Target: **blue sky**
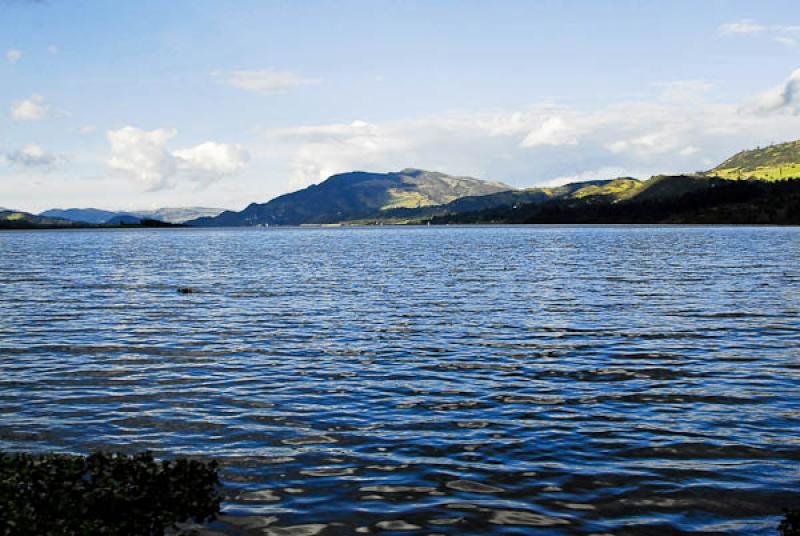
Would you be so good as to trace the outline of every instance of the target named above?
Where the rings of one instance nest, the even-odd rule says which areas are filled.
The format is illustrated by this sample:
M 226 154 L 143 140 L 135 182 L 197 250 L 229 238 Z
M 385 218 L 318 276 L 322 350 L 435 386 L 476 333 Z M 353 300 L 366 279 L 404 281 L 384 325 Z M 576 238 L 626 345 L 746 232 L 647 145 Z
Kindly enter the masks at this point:
M 800 137 L 800 11 L 792 1 L 745 2 L 712 0 L 702 2 L 610 1 L 471 2 L 439 1 L 173 1 L 98 2 L 0 0 L 0 206 L 36 211 L 52 207 L 144 208 L 197 205 L 239 208 L 352 169 L 384 171 L 416 167 L 503 181 L 516 186 L 562 183 L 571 180 L 706 169 L 740 149 Z

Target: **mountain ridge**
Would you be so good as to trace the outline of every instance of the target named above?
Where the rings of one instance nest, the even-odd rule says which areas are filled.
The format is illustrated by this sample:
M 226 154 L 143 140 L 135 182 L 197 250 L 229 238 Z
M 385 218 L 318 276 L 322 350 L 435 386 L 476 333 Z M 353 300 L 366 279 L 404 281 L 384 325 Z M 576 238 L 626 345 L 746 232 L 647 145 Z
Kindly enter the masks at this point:
M 383 184 L 383 201 L 342 204 L 337 188 L 349 188 L 351 181 L 371 183 L 375 186 L 392 177 L 402 176 L 444 179 L 448 175 L 409 168 L 388 174 L 353 172 L 335 175 L 316 185 L 278 197 L 266 203 L 253 203 L 241 212 L 227 211 L 217 217 L 188 221 L 188 225 L 291 225 L 312 224 L 419 223 L 448 215 L 485 211 L 499 211 L 503 206 L 514 210 L 522 206 L 560 203 L 562 207 L 623 204 L 627 202 L 664 204 L 667 200 L 693 196 L 706 202 L 715 196 L 702 193 L 720 185 L 719 180 L 747 179 L 776 181 L 800 176 L 800 140 L 759 148 L 741 151 L 711 170 L 689 175 L 657 175 L 645 180 L 628 177 L 578 182 L 552 187 L 515 188 L 499 183 L 485 182 L 470 178 L 456 178 L 494 186 L 494 191 L 465 189 L 451 194 L 450 200 L 428 195 L 424 188 L 412 188 Z M 751 191 L 763 196 L 770 196 L 757 189 L 742 188 L 736 192 Z
M 113 211 L 94 208 L 73 208 L 63 209 L 57 208 L 49 209 L 38 214 L 43 217 L 64 219 L 69 221 L 93 224 L 104 224 L 109 223 L 113 224 L 124 223 L 130 224 L 144 220 L 156 220 L 168 223 L 180 224 L 199 217 L 215 216 L 221 213 L 226 209 L 218 208 L 190 206 L 191 207 L 165 207 L 147 210 Z
M 464 222 L 473 221 L 516 222 L 523 213 L 530 220 L 568 218 L 582 223 L 585 218 L 574 211 L 583 210 L 602 220 L 633 218 L 645 221 L 648 217 L 634 207 L 648 206 L 662 213 L 667 208 L 685 213 L 678 199 L 695 206 L 713 207 L 717 214 L 728 211 L 723 219 L 739 221 L 730 208 L 720 209 L 719 203 L 732 203 L 762 221 L 769 221 L 767 199 L 776 205 L 775 218 L 781 221 L 792 221 L 784 213 L 793 207 L 794 183 L 783 189 L 755 184 L 732 188 L 729 183 L 748 182 L 782 183 L 800 175 L 800 144 L 800 140 L 740 151 L 709 171 L 680 175 L 657 175 L 645 180 L 629 177 L 583 181 L 548 187 L 515 188 L 504 183 L 411 168 L 385 173 L 358 171 L 335 174 L 317 184 L 276 197 L 264 203 L 252 203 L 240 211 L 198 207 L 178 207 L 136 211 L 105 211 L 101 209 L 51 209 L 36 216 L 18 211 L 1 211 L 6 227 L 28 221 L 33 225 L 69 226 L 78 222 L 90 225 L 135 225 L 150 219 L 199 226 L 305 225 L 389 223 L 393 224 L 453 221 Z M 749 193 L 760 198 L 749 206 L 742 196 Z M 789 196 L 785 201 L 773 194 L 779 190 Z M 675 218 L 697 219 L 699 214 L 686 215 Z
M 188 225 L 204 226 L 281 225 L 324 224 L 375 217 L 396 209 L 415 208 L 445 204 L 466 195 L 487 194 L 514 189 L 502 183 L 484 181 L 470 177 L 453 176 L 438 172 L 407 168 L 397 172 L 377 173 L 357 171 L 333 175 L 322 182 L 297 191 L 279 196 L 265 203 L 252 203 L 242 211 L 226 211 L 214 218 L 204 218 L 188 221 Z

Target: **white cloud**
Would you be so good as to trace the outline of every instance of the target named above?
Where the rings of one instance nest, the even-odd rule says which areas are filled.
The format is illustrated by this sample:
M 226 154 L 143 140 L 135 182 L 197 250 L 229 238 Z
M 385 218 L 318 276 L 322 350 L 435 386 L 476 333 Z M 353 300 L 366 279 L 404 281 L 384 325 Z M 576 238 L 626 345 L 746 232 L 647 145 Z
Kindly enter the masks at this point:
M 109 167 L 122 172 L 141 183 L 149 190 L 155 190 L 167 187 L 169 178 L 175 175 L 177 168 L 174 158 L 166 149 L 166 143 L 177 134 L 176 130 L 163 128 L 147 131 L 135 127 L 127 126 L 117 130 L 108 131 L 107 137 L 111 147 L 111 157 L 108 161 Z
M 11 114 L 13 118 L 18 121 L 38 121 L 47 117 L 49 111 L 49 107 L 45 102 L 43 96 L 34 94 L 30 98 L 20 101 L 14 102 L 11 107 Z
M 22 167 L 40 167 L 53 165 L 58 161 L 58 157 L 53 154 L 46 151 L 40 146 L 35 144 L 28 144 L 19 149 L 6 155 L 6 159 L 14 165 Z
M 83 135 L 88 135 L 93 133 L 97 130 L 96 126 L 92 125 L 86 125 L 79 128 L 78 132 Z
M 299 86 L 319 84 L 319 80 L 301 77 L 293 72 L 267 69 L 262 70 L 249 70 L 251 71 L 240 70 L 227 73 L 217 72 L 211 74 L 227 84 L 246 91 L 265 93 L 284 93 L 291 89 Z
M 241 145 L 234 145 L 211 142 L 206 142 L 191 148 L 173 151 L 173 155 L 177 160 L 178 168 L 189 173 L 214 177 L 222 175 L 232 175 L 241 170 L 249 160 L 249 155 Z
M 718 33 L 723 36 L 758 36 L 771 37 L 773 41 L 777 42 L 790 48 L 794 48 L 800 45 L 800 25 L 765 25 L 749 20 L 742 20 L 742 21 L 723 24 L 718 29 Z
M 767 27 L 748 19 L 727 23 L 721 25 L 717 31 L 722 35 L 732 35 L 737 34 L 752 35 L 761 33 L 767 30 Z
M 285 191 L 321 181 L 334 173 L 356 170 L 386 171 L 415 167 L 504 181 L 523 186 L 575 178 L 607 178 L 620 175 L 645 176 L 660 173 L 692 172 L 710 168 L 741 149 L 798 138 L 800 130 L 799 72 L 771 93 L 771 99 L 758 108 L 718 102 L 713 99 L 713 87 L 704 82 L 680 82 L 665 85 L 665 93 L 652 99 L 619 103 L 591 111 L 546 104 L 522 110 L 449 113 L 399 121 L 334 123 L 268 130 L 256 155 L 276 169 L 288 161 L 290 181 L 284 184 Z M 764 111 L 783 109 L 792 113 L 768 113 Z
M 23 55 L 21 51 L 17 49 L 11 48 L 6 51 L 6 58 L 9 64 L 13 64 L 17 63 L 21 59 Z
M 748 111 L 758 113 L 781 112 L 795 114 L 800 113 L 800 69 L 796 69 L 785 82 L 766 91 L 756 96 L 746 103 L 744 109 Z
M 248 154 L 241 146 L 209 142 L 185 149 L 171 151 L 167 150 L 167 144 L 178 132 L 174 129 L 164 128 L 148 131 L 127 125 L 121 129 L 108 131 L 107 137 L 111 147 L 111 156 L 108 162 L 110 168 L 120 171 L 125 175 L 143 185 L 148 190 L 159 190 L 174 187 L 177 179 L 183 178 L 202 183 L 208 183 L 220 178 L 234 174 L 244 167 L 248 159 Z
M 530 132 L 521 142 L 521 147 L 534 147 L 546 145 L 558 146 L 563 145 L 576 145 L 578 142 L 578 130 L 574 125 L 570 125 L 562 116 L 555 116 L 547 119 L 541 125 Z

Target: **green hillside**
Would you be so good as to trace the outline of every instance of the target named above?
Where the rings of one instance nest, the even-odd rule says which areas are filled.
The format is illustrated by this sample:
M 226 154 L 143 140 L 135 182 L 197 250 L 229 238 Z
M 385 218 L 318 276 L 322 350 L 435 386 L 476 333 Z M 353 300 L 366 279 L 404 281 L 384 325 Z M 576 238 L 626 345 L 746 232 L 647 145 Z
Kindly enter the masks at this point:
M 739 152 L 713 169 L 706 173 L 728 179 L 737 179 L 756 178 L 766 180 L 779 180 L 800 177 L 800 140 Z
M 632 178 L 626 177 L 608 180 L 600 180 L 572 183 L 555 187 L 537 187 L 518 190 L 509 190 L 491 194 L 465 196 L 443 205 L 414 208 L 389 210 L 382 214 L 381 220 L 394 223 L 417 222 L 436 216 L 474 212 L 501 207 L 508 207 L 512 208 L 530 204 L 539 204 L 554 200 L 582 199 L 592 202 L 615 202 L 632 197 L 644 189 L 646 183 Z
M 577 183 L 580 187 L 568 194 L 568 197 L 580 199 L 594 197 L 601 197 L 612 201 L 616 201 L 630 198 L 642 190 L 644 183 L 636 179 L 625 177 L 607 181 L 596 181 L 592 183 Z

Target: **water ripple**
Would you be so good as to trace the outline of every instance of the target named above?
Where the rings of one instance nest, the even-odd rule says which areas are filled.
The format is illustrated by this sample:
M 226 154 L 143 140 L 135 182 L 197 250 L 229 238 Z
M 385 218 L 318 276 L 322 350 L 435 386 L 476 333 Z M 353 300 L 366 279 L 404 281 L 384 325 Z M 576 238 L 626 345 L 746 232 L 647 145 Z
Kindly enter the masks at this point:
M 224 516 L 200 531 L 209 534 L 315 535 L 320 534 L 773 534 L 781 510 L 800 495 L 800 409 L 796 403 L 800 377 L 800 230 L 771 228 L 472 227 L 421 229 L 150 230 L 0 233 L 0 448 L 85 453 L 94 448 L 151 449 L 159 456 L 192 455 L 220 460 L 224 485 Z M 197 290 L 193 295 L 175 292 L 184 285 Z

